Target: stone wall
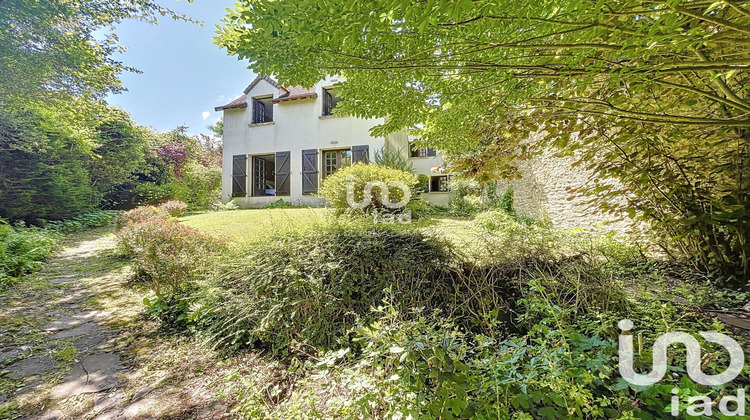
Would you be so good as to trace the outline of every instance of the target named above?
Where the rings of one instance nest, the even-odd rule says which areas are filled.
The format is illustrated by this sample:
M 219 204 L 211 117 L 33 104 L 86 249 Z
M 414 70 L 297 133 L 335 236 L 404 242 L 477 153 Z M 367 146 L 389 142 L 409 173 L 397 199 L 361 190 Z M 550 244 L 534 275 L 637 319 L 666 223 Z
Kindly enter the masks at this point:
M 576 228 L 613 230 L 625 234 L 631 234 L 633 229 L 632 223 L 623 210 L 617 214 L 604 213 L 594 206 L 589 205 L 586 198 L 577 197 L 571 191 L 587 185 L 590 181 L 591 173 L 583 169 L 571 166 L 576 160 L 572 157 L 557 157 L 550 152 L 517 163 L 523 178 L 516 180 L 502 180 L 498 182 L 498 194 L 503 193 L 509 186 L 514 192 L 514 207 L 518 214 L 540 220 L 549 220 L 555 228 L 572 229 Z

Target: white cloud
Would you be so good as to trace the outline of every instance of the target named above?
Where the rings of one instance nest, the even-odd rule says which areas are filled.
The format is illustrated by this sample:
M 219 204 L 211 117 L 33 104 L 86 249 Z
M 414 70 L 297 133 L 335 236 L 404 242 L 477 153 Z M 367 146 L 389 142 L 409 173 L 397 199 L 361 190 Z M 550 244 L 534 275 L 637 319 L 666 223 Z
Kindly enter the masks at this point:
M 202 117 L 204 121 L 208 119 L 210 117 L 211 113 L 209 111 L 206 111 L 202 112 Z

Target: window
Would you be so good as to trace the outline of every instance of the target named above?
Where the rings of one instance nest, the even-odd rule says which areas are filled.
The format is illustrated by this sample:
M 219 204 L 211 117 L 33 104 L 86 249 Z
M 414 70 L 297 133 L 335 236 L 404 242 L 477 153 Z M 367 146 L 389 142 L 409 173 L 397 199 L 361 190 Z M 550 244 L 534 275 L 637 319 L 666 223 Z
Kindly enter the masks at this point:
M 333 110 L 342 99 L 341 97 L 336 96 L 334 88 L 323 88 L 323 109 L 322 116 L 328 116 L 333 115 Z
M 332 174 L 343 167 L 351 165 L 352 161 L 352 151 L 347 149 L 348 150 L 341 150 L 327 151 L 323 152 L 324 177 Z
M 440 175 L 438 176 L 431 176 L 430 181 L 430 192 L 448 192 L 448 175 Z
M 252 109 L 253 113 L 252 124 L 260 124 L 269 122 L 273 122 L 273 109 L 272 96 L 263 97 L 253 98 L 252 103 L 253 107 Z
M 420 149 L 415 147 L 414 143 L 410 143 L 410 148 L 411 150 L 410 157 L 414 158 L 419 157 L 431 157 L 436 156 L 436 150 L 429 148 L 424 148 Z

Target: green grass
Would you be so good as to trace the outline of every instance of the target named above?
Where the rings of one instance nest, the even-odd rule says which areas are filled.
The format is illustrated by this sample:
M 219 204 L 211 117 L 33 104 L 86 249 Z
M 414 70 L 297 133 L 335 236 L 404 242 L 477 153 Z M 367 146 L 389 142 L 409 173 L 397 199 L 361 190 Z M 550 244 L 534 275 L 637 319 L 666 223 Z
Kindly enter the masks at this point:
M 180 219 L 185 225 L 196 228 L 207 233 L 239 243 L 247 243 L 262 239 L 266 233 L 278 234 L 280 232 L 302 229 L 326 221 L 333 214 L 332 210 L 325 208 L 289 208 L 287 209 L 254 209 L 206 213 L 188 216 Z

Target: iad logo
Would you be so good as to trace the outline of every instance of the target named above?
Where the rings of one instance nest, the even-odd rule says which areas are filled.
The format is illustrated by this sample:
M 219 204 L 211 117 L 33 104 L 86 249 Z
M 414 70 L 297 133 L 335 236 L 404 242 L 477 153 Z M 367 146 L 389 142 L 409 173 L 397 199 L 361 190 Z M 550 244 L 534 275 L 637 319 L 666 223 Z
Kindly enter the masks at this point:
M 380 181 L 370 181 L 365 184 L 363 192 L 363 198 L 361 202 L 356 202 L 355 192 L 354 177 L 350 174 L 347 178 L 350 182 L 347 183 L 347 203 L 351 208 L 363 210 L 372 204 L 372 192 L 374 188 L 378 187 L 380 195 L 380 203 L 385 207 L 389 209 L 402 209 L 408 204 L 411 198 L 411 190 L 409 186 L 399 181 L 390 181 L 387 183 Z M 411 222 L 411 211 L 407 211 L 382 214 L 377 211 L 373 212 L 373 219 L 374 223 L 382 223 L 391 224 L 396 223 L 407 224 Z M 402 193 L 402 199 L 397 202 L 390 201 L 389 186 L 400 189 Z
M 633 365 L 633 336 L 619 334 L 619 370 L 622 377 L 631 384 L 641 386 L 649 386 L 657 383 L 663 378 L 667 371 L 667 349 L 672 344 L 679 343 L 685 346 L 687 353 L 686 367 L 688 376 L 695 382 L 702 385 L 711 386 L 727 384 L 735 379 L 741 372 L 744 367 L 744 353 L 740 345 L 732 338 L 724 334 L 713 332 L 702 332 L 698 333 L 707 341 L 721 345 L 730 353 L 730 365 L 724 372 L 714 375 L 708 375 L 703 372 L 701 366 L 702 357 L 700 344 L 694 337 L 686 333 L 678 332 L 670 332 L 659 336 L 653 346 L 653 353 L 652 371 L 647 374 L 636 374 Z M 726 416 L 744 415 L 745 409 L 745 401 L 744 390 L 740 389 L 736 398 L 731 396 L 723 397 L 719 405 L 719 411 Z M 687 409 L 687 415 L 712 415 L 712 409 L 711 399 L 707 397 L 692 397 L 689 401 L 690 405 Z M 633 327 L 633 322 L 627 319 L 622 319 L 617 326 L 624 332 L 630 331 Z M 671 413 L 676 416 L 679 414 L 679 398 L 675 395 L 672 399 Z M 728 403 L 733 401 L 737 404 L 737 408 L 733 411 L 728 408 Z
M 399 209 L 405 207 L 411 199 L 411 190 L 408 185 L 398 181 L 390 181 L 387 183 L 380 181 L 371 181 L 366 183 L 364 189 L 362 202 L 357 202 L 355 196 L 355 186 L 353 182 L 354 176 L 350 175 L 346 178 L 351 182 L 347 182 L 347 203 L 351 208 L 363 210 L 372 204 L 372 192 L 373 188 L 378 187 L 380 192 L 380 202 L 386 207 L 392 209 Z M 390 202 L 389 185 L 393 187 L 398 188 L 402 191 L 403 198 L 397 202 Z

